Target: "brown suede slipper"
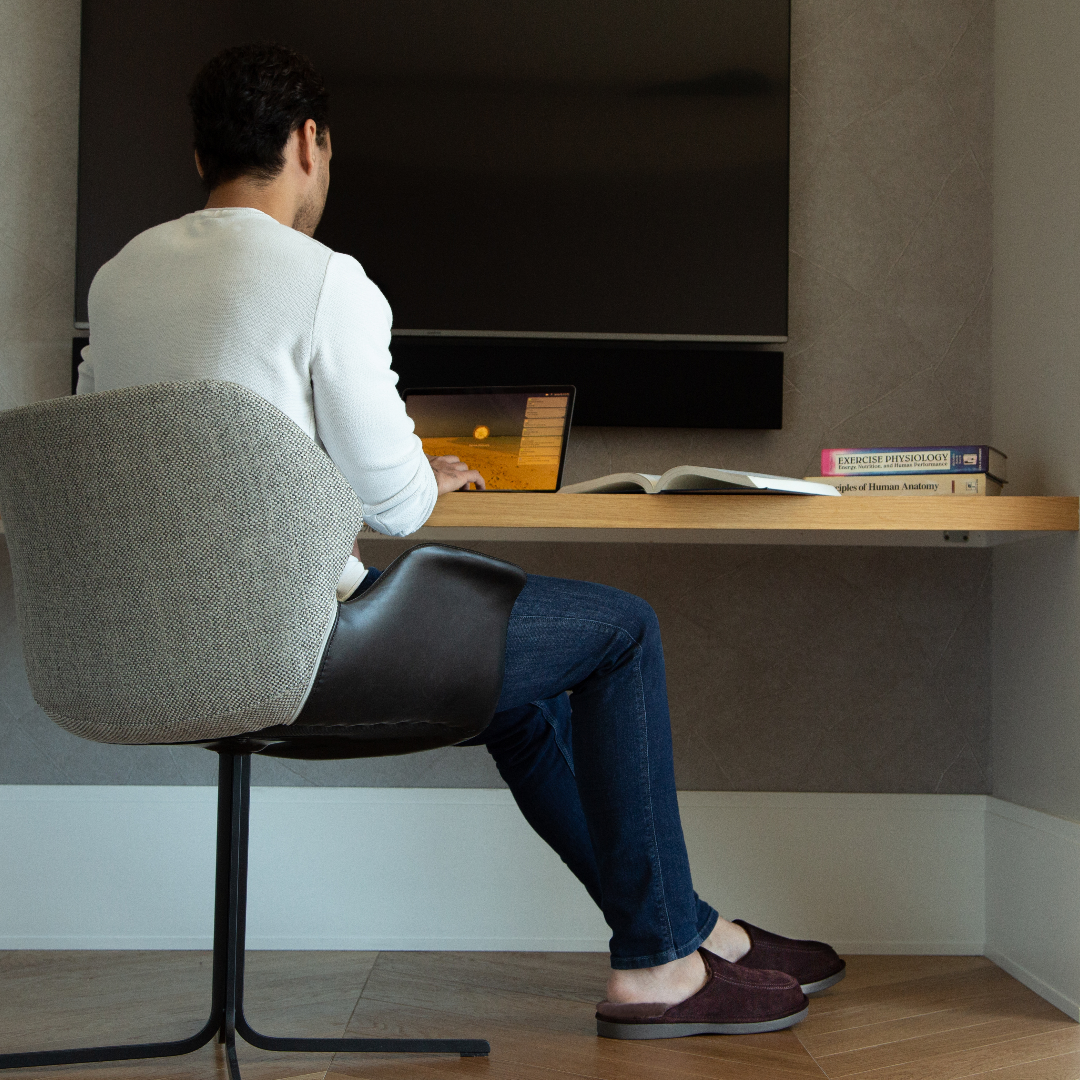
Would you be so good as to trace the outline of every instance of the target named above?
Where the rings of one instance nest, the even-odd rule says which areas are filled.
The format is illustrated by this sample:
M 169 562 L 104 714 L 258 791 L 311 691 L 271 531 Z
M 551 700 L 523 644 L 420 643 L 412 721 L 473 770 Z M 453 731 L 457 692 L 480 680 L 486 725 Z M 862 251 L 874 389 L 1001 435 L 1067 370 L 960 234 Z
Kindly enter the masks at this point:
M 807 1017 L 807 1001 L 795 978 L 776 971 L 760 971 L 737 966 L 701 948 L 699 952 L 706 966 L 707 980 L 703 988 L 684 1002 L 671 1006 L 662 1003 L 644 1004 L 618 1004 L 605 1001 L 597 1005 L 597 1035 L 617 1039 L 662 1039 L 711 1034 L 744 1034 L 774 1031 L 790 1027 Z
M 742 920 L 733 921 L 746 931 L 751 941 L 751 950 L 737 962 L 737 966 L 758 970 L 782 971 L 796 978 L 805 994 L 812 994 L 837 984 L 845 975 L 846 964 L 829 945 L 818 941 L 789 939 L 758 928 Z

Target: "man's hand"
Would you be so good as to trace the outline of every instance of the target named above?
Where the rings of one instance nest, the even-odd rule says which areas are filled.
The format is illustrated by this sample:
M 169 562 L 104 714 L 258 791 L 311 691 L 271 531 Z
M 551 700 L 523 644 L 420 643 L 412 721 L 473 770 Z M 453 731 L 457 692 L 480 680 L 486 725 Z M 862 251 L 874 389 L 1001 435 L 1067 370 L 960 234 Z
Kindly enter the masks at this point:
M 485 481 L 479 472 L 471 469 L 456 456 L 427 456 L 437 481 L 439 496 L 451 492 L 468 488 L 471 483 L 477 490 L 486 490 Z

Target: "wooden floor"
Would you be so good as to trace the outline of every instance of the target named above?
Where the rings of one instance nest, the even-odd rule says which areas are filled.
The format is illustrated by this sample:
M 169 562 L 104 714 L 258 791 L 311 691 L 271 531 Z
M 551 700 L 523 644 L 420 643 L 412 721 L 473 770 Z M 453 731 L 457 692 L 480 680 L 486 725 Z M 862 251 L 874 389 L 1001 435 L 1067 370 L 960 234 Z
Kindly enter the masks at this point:
M 592 1006 L 603 994 L 607 958 L 596 954 L 262 952 L 248 954 L 248 1018 L 266 1034 L 457 1036 L 489 1038 L 493 1053 L 486 1059 L 375 1055 L 328 1056 L 266 1053 L 240 1044 L 244 1080 L 343 1080 L 353 1078 L 431 1080 L 460 1076 L 480 1080 L 559 1080 L 570 1076 L 622 1080 L 751 1080 L 852 1077 L 874 1080 L 957 1080 L 963 1076 L 1000 1080 L 1080 1080 L 1080 1027 L 985 959 L 976 957 L 850 957 L 847 980 L 813 999 L 808 1020 L 792 1030 L 760 1036 L 708 1037 L 652 1042 L 617 1042 L 596 1038 Z M 15 1050 L 180 1037 L 196 1030 L 206 1017 L 210 957 L 205 953 L 89 952 L 0 952 L 0 1049 Z M 185 1058 L 18 1071 L 12 1077 L 78 1077 L 85 1080 L 216 1080 L 227 1076 L 218 1047 L 211 1045 Z

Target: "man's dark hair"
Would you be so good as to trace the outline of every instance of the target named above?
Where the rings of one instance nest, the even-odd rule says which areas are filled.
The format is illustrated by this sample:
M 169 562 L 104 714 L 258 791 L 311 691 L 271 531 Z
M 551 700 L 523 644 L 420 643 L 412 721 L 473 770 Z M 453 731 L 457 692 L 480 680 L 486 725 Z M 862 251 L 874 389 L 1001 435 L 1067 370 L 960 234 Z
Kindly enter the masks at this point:
M 208 190 L 244 174 L 270 181 L 284 167 L 284 150 L 291 134 L 309 119 L 315 120 L 318 144 L 324 144 L 329 120 L 329 94 L 323 81 L 307 59 L 282 46 L 268 43 L 229 47 L 205 64 L 195 79 L 188 96 L 194 124 L 194 143 L 203 172 L 203 182 Z

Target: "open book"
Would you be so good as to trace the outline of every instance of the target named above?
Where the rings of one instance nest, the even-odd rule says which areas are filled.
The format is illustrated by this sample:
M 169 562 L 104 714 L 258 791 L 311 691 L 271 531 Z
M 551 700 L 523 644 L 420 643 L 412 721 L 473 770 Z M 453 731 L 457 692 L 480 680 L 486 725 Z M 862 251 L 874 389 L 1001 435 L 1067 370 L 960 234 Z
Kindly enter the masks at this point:
M 616 493 L 719 492 L 743 493 L 764 492 L 836 496 L 841 493 L 830 485 L 799 479 L 748 472 L 696 466 L 680 466 L 668 470 L 662 475 L 626 472 L 612 474 L 595 479 L 561 487 L 560 493 L 585 493 L 608 494 Z

